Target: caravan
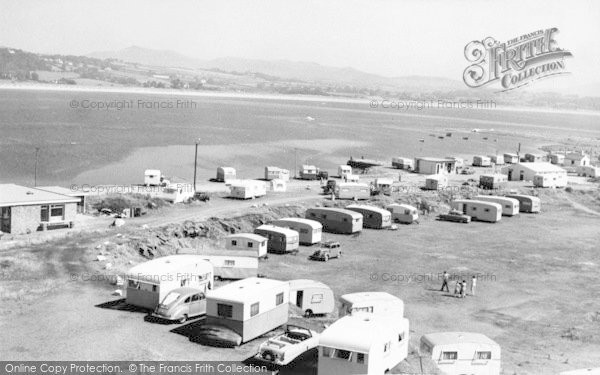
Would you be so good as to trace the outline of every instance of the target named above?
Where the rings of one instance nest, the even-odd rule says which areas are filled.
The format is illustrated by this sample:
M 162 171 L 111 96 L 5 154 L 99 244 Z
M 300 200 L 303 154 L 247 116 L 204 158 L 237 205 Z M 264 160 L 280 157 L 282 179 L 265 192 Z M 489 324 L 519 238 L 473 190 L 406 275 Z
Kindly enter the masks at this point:
M 498 344 L 483 334 L 466 332 L 442 332 L 438 333 L 427 334 L 421 337 L 420 354 L 431 358 L 442 373 L 453 374 L 492 375 L 499 375 L 501 372 L 501 350 Z
M 270 225 L 261 225 L 253 231 L 257 234 L 267 238 L 267 251 L 271 253 L 276 253 L 283 254 L 291 252 L 297 252 L 299 245 L 299 232 L 286 228 Z
M 392 159 L 392 167 L 405 170 L 412 170 L 414 167 L 414 159 L 410 158 L 400 157 L 395 157 L 393 158 Z
M 260 197 L 266 195 L 266 186 L 264 182 L 253 180 L 236 180 L 229 185 L 230 191 L 230 197 L 240 199 L 252 199 Z
M 527 195 L 515 194 L 506 195 L 506 197 L 517 199 L 519 202 L 519 211 L 529 213 L 539 213 L 541 210 L 541 202 L 540 198 L 532 196 Z
M 350 205 L 345 208 L 352 211 L 357 212 L 363 215 L 363 228 L 379 229 L 387 228 L 391 226 L 391 213 L 384 209 L 378 207 L 367 205 Z
M 214 278 L 218 280 L 238 280 L 258 276 L 258 258 L 256 257 L 243 256 L 228 254 L 233 252 L 225 251 L 220 251 L 219 253 L 227 255 L 202 255 L 202 258 L 212 264 L 214 272 Z M 245 252 L 238 252 L 238 254 L 242 254 Z
M 320 222 L 323 226 L 324 231 L 333 233 L 350 234 L 358 232 L 362 230 L 363 220 L 363 216 L 359 213 L 349 210 L 337 208 L 318 207 L 316 208 L 309 208 L 306 212 L 305 217 L 308 219 Z
M 258 258 L 266 257 L 267 253 L 267 238 L 256 234 L 250 233 L 237 233 L 225 237 L 226 245 L 226 250 L 235 250 L 248 251 L 249 256 L 254 256 Z
M 343 199 L 364 200 L 370 198 L 370 190 L 369 185 L 363 183 L 344 182 L 336 184 L 335 191 L 335 197 L 338 199 Z
M 206 321 L 205 326 L 216 326 L 225 327 L 239 336 L 238 345 L 244 343 L 262 335 L 288 322 L 289 284 L 286 282 L 263 278 L 246 278 L 221 287 L 207 294 Z
M 217 170 L 216 177 L 216 181 L 219 182 L 227 182 L 227 181 L 236 179 L 236 171 L 234 168 L 230 167 L 218 167 Z
M 387 316 L 378 316 L 371 314 L 356 314 L 338 319 L 321 333 L 318 350 L 318 374 L 331 375 L 366 374 L 370 375 L 387 373 L 401 362 L 407 358 L 409 339 L 409 319 Z
M 363 312 L 384 315 L 392 315 L 398 317 L 402 317 L 404 314 L 404 303 L 402 299 L 385 292 L 359 292 L 342 295 L 340 298 L 341 306 L 339 312 L 339 317 L 349 314 L 353 314 L 359 312 Z
M 171 255 L 153 259 L 135 266 L 128 271 L 126 277 L 126 303 L 152 310 L 161 302 L 170 291 L 182 287 L 192 287 L 205 293 L 213 287 L 213 266 L 200 255 Z
M 323 225 L 317 221 L 303 218 L 282 218 L 274 221 L 272 224 L 279 227 L 286 227 L 299 233 L 299 243 L 303 245 L 312 245 L 321 242 Z
M 289 280 L 290 288 L 290 302 L 302 310 L 304 316 L 309 317 L 316 315 L 330 314 L 334 311 L 335 301 L 333 291 L 325 284 L 318 281 L 305 279 Z
M 486 201 L 463 199 L 459 199 L 451 202 L 451 208 L 461 212 L 466 215 L 471 216 L 472 220 L 476 220 L 495 223 L 501 220 L 502 212 L 502 207 L 500 204 Z
M 417 209 L 415 207 L 405 204 L 395 204 L 397 203 L 386 206 L 386 210 L 390 211 L 392 214 L 392 221 L 397 223 L 410 224 L 416 222 L 418 223 L 418 217 L 419 217 Z
M 480 195 L 473 198 L 476 200 L 492 202 L 500 204 L 502 207 L 502 216 L 513 216 L 519 214 L 519 200 L 502 196 L 488 195 Z

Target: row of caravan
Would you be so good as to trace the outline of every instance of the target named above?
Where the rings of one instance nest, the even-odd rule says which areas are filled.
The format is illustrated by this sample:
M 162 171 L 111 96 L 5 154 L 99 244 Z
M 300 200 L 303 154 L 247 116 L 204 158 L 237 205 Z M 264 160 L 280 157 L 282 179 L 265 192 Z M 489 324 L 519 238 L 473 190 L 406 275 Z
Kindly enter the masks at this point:
M 471 217 L 470 219 L 487 222 L 495 222 L 500 221 L 502 216 L 512 216 L 516 215 L 520 212 L 533 213 L 539 213 L 541 210 L 541 202 L 538 197 L 516 194 L 504 196 L 486 195 L 475 196 L 471 199 L 458 199 L 451 202 L 451 208 Z

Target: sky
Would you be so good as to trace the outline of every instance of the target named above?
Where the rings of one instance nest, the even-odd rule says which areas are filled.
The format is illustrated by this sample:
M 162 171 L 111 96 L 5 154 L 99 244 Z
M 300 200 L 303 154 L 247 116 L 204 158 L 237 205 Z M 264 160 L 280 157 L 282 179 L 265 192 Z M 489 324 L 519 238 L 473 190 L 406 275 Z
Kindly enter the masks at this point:
M 0 45 L 41 53 L 84 54 L 96 51 L 116 50 L 135 45 L 148 48 L 172 50 L 201 59 L 232 57 L 273 60 L 309 61 L 336 67 L 349 67 L 386 76 L 405 76 L 409 75 L 440 76 L 460 80 L 468 63 L 464 57 L 464 47 L 469 42 L 490 36 L 503 41 L 540 29 L 558 27 L 561 33 L 556 37 L 560 47 L 570 50 L 575 56 L 567 61 L 567 68 L 578 82 L 600 82 L 598 38 L 600 34 L 600 1 L 590 0 L 499 1 L 483 0 L 380 0 L 323 0 L 317 1 L 273 0 L 163 1 L 63 0 L 0 0 Z

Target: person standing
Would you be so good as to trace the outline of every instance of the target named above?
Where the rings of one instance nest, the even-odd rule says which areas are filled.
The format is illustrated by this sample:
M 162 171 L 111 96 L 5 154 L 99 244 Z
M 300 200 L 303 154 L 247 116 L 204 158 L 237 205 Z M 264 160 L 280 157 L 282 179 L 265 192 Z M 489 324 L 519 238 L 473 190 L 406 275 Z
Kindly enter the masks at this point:
M 456 280 L 454 292 L 455 295 L 459 295 L 457 296 L 460 297 L 461 287 L 462 285 L 460 281 L 458 280 Z
M 461 284 L 460 293 L 461 298 L 465 298 L 466 296 L 466 290 L 467 284 L 466 280 L 463 280 Z
M 475 293 L 477 281 L 476 275 L 474 275 L 473 274 L 471 283 L 470 294 L 473 296 L 475 296 Z
M 443 275 L 443 283 L 441 288 L 440 291 L 444 291 L 444 287 L 448 293 L 449 291 L 448 281 L 449 279 L 449 275 L 446 270 L 445 272 L 444 270 Z

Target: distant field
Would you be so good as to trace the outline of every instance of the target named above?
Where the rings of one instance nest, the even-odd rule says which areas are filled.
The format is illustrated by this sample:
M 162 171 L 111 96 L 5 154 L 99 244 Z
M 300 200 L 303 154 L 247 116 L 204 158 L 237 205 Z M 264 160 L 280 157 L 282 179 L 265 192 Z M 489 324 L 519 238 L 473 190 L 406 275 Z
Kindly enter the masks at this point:
M 219 98 L 106 93 L 0 90 L 0 182 L 33 183 L 35 147 L 40 147 L 38 181 L 43 184 L 96 183 L 119 183 L 140 182 L 145 168 L 161 167 L 166 175 L 191 179 L 193 172 L 193 144 L 198 137 L 202 138 L 200 150 L 200 179 L 212 178 L 217 165 L 230 164 L 249 177 L 258 177 L 264 165 L 273 164 L 293 169 L 294 161 L 314 163 L 331 170 L 351 156 L 390 160 L 392 156 L 492 154 L 515 150 L 521 141 L 523 151 L 532 151 L 545 144 L 597 145 L 600 134 L 596 116 L 518 111 L 439 109 L 401 111 L 392 109 L 371 109 L 367 100 L 362 104 Z M 134 108 L 101 110 L 70 108 L 71 100 L 101 102 L 132 101 Z M 138 100 L 151 106 L 158 101 L 176 104 L 177 99 L 195 101 L 195 108 L 181 109 L 137 109 Z M 454 133 L 451 138 L 438 139 L 448 132 Z M 482 129 L 477 133 L 470 132 L 473 128 Z

